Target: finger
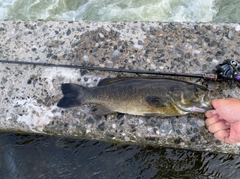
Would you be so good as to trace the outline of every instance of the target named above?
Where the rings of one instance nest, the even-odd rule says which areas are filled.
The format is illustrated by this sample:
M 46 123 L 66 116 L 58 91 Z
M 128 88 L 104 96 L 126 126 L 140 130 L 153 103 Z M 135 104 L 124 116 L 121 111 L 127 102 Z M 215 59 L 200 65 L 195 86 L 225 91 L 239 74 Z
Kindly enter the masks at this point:
M 218 115 L 215 115 L 209 118 L 207 118 L 205 122 L 207 126 L 209 126 L 220 121 L 221 120 Z
M 221 130 L 219 131 L 215 133 L 214 132 L 214 137 L 219 140 L 226 143 L 231 143 L 229 140 L 230 133 L 229 130 Z
M 225 121 L 219 121 L 213 124 L 208 126 L 208 130 L 212 133 L 217 133 L 218 131 L 225 130 L 229 129 L 230 127 L 231 126 L 227 125 Z
M 211 101 L 211 105 L 215 108 L 217 108 L 219 104 L 220 103 L 222 103 L 220 102 L 224 100 L 222 99 L 214 99 L 212 100 Z
M 215 115 L 215 112 L 213 112 L 217 110 L 210 110 L 206 112 L 205 115 L 208 119 L 209 118 Z
M 211 100 L 211 104 L 214 108 L 218 108 L 220 106 L 225 102 L 226 102 L 226 101 L 225 97 L 224 99 L 215 99 Z M 227 98 L 228 100 L 231 98 Z
M 227 103 L 230 103 L 240 101 L 238 99 L 234 98 L 225 98 L 223 99 L 215 99 L 211 100 L 211 105 L 215 108 L 217 108 Z

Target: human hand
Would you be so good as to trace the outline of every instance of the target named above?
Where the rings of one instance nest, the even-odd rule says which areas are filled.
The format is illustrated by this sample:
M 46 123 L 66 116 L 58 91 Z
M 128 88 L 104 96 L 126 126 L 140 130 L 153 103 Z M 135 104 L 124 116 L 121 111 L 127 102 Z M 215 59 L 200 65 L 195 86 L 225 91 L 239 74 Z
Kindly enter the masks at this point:
M 213 133 L 215 138 L 221 141 L 226 143 L 233 144 L 239 142 L 240 142 L 240 100 L 239 100 L 232 98 L 228 98 L 224 99 L 215 99 L 211 101 L 212 106 L 216 109 L 208 111 L 204 114 L 207 118 L 205 122 L 208 129 L 211 133 Z

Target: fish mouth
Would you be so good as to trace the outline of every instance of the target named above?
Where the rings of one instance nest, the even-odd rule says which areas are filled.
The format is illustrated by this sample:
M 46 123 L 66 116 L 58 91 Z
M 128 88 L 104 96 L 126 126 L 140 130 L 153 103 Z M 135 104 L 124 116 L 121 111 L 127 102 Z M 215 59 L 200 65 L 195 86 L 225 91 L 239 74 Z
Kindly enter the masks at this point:
M 178 103 L 176 103 L 172 97 L 171 98 L 170 96 L 171 100 L 175 106 L 179 111 L 181 114 L 196 113 L 204 113 L 208 110 L 213 108 L 212 107 L 210 103 L 210 96 L 209 92 L 208 92 L 201 96 L 201 97 L 199 101 L 200 105 L 200 107 L 195 106 L 195 105 L 187 107 L 188 106 L 184 106 Z
M 185 107 L 178 104 L 175 104 L 176 108 L 181 112 L 179 113 L 186 114 L 191 112 L 194 113 L 195 112 L 200 113 L 204 113 L 208 110 L 206 108 L 196 107 L 197 106 Z

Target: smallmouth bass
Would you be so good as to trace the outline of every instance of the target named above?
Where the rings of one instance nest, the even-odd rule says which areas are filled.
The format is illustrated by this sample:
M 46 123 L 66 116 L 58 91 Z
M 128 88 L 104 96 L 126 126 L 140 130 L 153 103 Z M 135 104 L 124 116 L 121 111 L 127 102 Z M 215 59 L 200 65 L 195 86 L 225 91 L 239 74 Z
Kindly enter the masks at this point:
M 98 86 L 89 88 L 77 84 L 69 83 L 62 84 L 61 90 L 62 88 L 63 97 L 56 106 L 64 108 L 76 107 L 85 104 L 95 104 L 96 106 L 93 111 L 96 115 L 105 115 L 115 113 L 122 113 L 134 115 L 149 116 L 178 116 L 196 112 L 203 113 L 212 108 L 210 103 L 212 92 L 203 86 L 188 82 L 169 78 L 138 77 L 120 77 L 116 78 L 108 78 L 100 80 Z

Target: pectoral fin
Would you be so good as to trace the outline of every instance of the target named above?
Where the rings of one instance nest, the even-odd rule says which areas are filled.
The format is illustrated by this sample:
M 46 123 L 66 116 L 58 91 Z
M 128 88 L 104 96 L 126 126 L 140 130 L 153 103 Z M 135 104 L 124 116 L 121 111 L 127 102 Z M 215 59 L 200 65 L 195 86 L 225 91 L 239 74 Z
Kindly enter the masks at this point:
M 161 98 L 157 96 L 147 96 L 145 99 L 147 103 L 148 104 L 153 107 L 161 107 L 165 106 L 166 102 L 166 99 L 162 97 Z
M 101 116 L 110 114 L 115 113 L 115 112 L 104 106 L 99 104 L 96 104 L 96 105 L 92 107 L 91 112 L 95 115 Z

